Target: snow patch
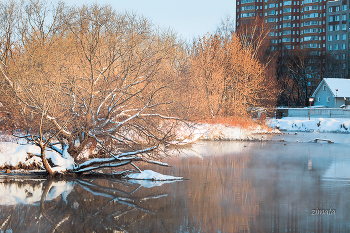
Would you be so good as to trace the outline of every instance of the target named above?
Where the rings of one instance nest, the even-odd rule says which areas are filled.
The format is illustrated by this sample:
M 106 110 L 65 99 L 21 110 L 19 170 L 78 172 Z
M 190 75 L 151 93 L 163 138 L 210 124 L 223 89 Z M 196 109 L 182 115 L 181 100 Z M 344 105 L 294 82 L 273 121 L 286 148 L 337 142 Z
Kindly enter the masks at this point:
M 130 179 L 129 178 L 128 183 L 132 184 L 136 184 L 146 188 L 152 188 L 158 186 L 163 186 L 161 185 L 166 184 L 173 183 L 178 181 L 180 180 L 169 180 L 165 181 L 153 180 L 136 180 Z
M 177 177 L 166 175 L 161 174 L 153 171 L 151 170 L 143 170 L 145 171 L 141 171 L 141 173 L 135 173 L 126 175 L 125 177 L 129 179 L 140 180 L 149 180 L 160 181 L 177 180 L 181 180 L 184 178 L 182 177 Z
M 11 142 L 0 142 L 0 167 L 5 166 L 10 166 L 17 167 L 20 163 L 28 166 L 34 163 L 38 164 L 42 166 L 41 158 L 34 156 L 28 160 L 28 154 L 36 155 L 40 155 L 41 152 L 39 147 L 31 144 L 21 145 Z M 53 167 L 51 170 L 61 172 L 65 171 L 69 169 L 74 169 L 74 161 L 67 151 L 65 147 L 62 157 L 58 152 L 47 149 L 46 154 L 47 159 L 51 159 L 51 161 L 58 167 Z

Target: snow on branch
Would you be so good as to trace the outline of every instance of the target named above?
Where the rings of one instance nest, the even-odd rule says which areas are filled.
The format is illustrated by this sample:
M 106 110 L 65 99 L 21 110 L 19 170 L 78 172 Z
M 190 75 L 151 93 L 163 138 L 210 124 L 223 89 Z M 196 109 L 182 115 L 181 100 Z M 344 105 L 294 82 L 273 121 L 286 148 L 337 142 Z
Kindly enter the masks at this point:
M 118 157 L 106 158 L 95 158 L 87 161 L 79 165 L 74 171 L 75 172 L 80 172 L 85 168 L 92 166 L 96 164 L 105 164 L 112 163 L 118 161 L 124 160 L 123 158 L 127 156 L 129 156 L 146 153 L 154 150 L 158 147 L 156 146 L 154 146 L 152 147 L 140 150 L 123 153 L 117 156 Z M 139 161 L 142 159 L 138 157 L 134 157 L 129 159 L 124 163 L 128 163 L 135 160 Z M 93 168 L 96 169 L 98 168 Z
M 118 163 L 114 163 L 102 164 L 98 166 L 93 167 L 89 167 L 81 169 L 76 170 L 73 172 L 77 173 L 81 173 L 90 171 L 102 168 L 106 168 L 115 167 L 123 166 L 128 164 L 131 163 L 131 160 L 129 160 L 124 162 Z

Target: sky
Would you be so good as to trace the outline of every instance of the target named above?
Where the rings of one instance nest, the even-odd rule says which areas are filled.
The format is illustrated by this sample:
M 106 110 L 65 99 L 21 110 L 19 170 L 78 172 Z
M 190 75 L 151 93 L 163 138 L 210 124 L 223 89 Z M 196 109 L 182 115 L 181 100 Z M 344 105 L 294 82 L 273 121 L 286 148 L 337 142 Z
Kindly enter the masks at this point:
M 222 20 L 229 16 L 234 17 L 236 0 L 154 0 L 85 0 L 63 0 L 70 5 L 82 5 L 85 3 L 89 4 L 97 2 L 102 5 L 107 4 L 111 5 L 115 9 L 120 12 L 131 11 L 144 16 L 151 20 L 154 24 L 163 28 L 170 28 L 179 34 L 184 39 L 188 41 L 192 41 L 192 38 L 204 35 L 208 32 L 214 32 Z

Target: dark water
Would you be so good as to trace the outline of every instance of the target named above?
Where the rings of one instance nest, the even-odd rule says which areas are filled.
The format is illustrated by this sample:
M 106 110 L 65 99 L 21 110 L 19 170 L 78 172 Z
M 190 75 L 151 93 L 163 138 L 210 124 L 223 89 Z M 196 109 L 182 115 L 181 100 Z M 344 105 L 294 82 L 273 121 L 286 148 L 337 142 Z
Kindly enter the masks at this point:
M 173 166 L 169 168 L 150 166 L 141 168 L 152 169 L 164 174 L 184 177 L 189 180 L 161 184 L 156 182 L 136 183 L 111 179 L 81 179 L 63 181 L 28 179 L 10 177 L 0 181 L 0 232 L 219 232 L 350 232 L 350 155 L 350 135 L 342 134 L 298 133 L 299 135 L 273 136 L 274 141 L 284 138 L 284 142 L 201 142 L 184 152 L 188 155 L 167 160 Z M 307 143 L 316 137 L 329 138 L 336 143 Z

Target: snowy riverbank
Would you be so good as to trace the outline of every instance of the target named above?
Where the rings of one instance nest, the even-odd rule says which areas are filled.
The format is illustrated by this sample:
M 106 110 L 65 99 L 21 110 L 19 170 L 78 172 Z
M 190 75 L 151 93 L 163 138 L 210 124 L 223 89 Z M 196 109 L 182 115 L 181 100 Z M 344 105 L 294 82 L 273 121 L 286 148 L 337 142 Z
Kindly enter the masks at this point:
M 184 126 L 178 130 L 178 137 L 184 139 L 173 143 L 187 144 L 199 140 L 250 140 L 261 139 L 261 137 L 254 136 L 254 134 L 279 133 L 279 130 L 270 130 L 266 127 L 257 124 L 247 129 L 236 126 L 232 126 L 225 124 L 212 124 L 203 123 L 199 124 L 192 124 Z M 37 156 L 40 156 L 40 148 L 34 145 L 29 145 L 22 139 L 18 141 L 17 139 L 11 136 L 0 136 L 0 167 L 6 168 L 7 167 L 30 167 L 37 168 L 42 167 L 41 159 Z M 63 172 L 74 167 L 74 160 L 67 154 L 64 159 L 59 153 L 51 150 L 46 150 L 47 158 L 51 160 L 54 165 L 53 170 Z M 84 157 L 88 158 L 89 153 L 79 156 L 80 158 Z
M 267 121 L 267 125 L 274 128 L 281 130 L 290 131 L 301 131 L 308 132 L 306 131 L 323 132 L 350 133 L 350 118 L 311 118 L 309 121 L 309 118 L 293 117 L 286 117 L 281 119 L 271 119 Z

